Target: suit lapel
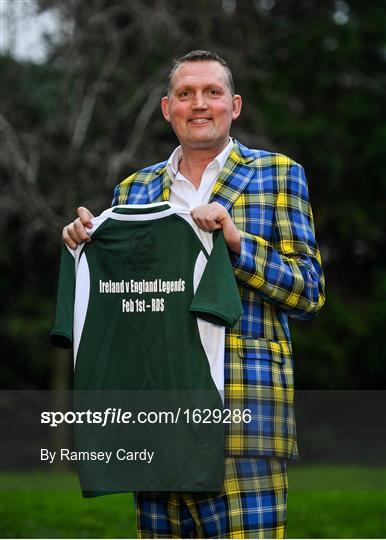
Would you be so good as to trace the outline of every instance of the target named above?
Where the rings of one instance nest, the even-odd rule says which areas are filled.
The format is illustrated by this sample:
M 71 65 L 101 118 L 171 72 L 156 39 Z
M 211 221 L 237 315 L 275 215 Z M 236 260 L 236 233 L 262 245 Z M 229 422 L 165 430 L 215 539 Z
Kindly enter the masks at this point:
M 214 186 L 209 202 L 218 202 L 229 210 L 250 181 L 254 173 L 254 168 L 248 165 L 254 158 L 244 154 L 242 145 L 235 140 L 232 150 Z M 148 184 L 148 202 L 168 201 L 170 196 L 170 188 L 172 181 L 168 173 L 166 165 L 159 171 L 159 175 Z
M 247 164 L 252 160 L 247 156 L 243 156 L 240 147 L 240 145 L 236 139 L 232 150 L 214 186 L 209 202 L 218 202 L 224 206 L 229 210 L 250 181 L 255 169 Z
M 161 168 L 159 175 L 148 184 L 148 200 L 150 203 L 155 202 L 168 201 L 170 194 L 170 186 L 172 181 L 169 175 L 165 166 L 162 170 Z
M 162 187 L 161 196 L 160 196 L 162 201 L 168 201 L 170 196 L 170 188 L 172 181 L 167 171 L 165 169 L 165 172 L 163 176 L 163 183 Z

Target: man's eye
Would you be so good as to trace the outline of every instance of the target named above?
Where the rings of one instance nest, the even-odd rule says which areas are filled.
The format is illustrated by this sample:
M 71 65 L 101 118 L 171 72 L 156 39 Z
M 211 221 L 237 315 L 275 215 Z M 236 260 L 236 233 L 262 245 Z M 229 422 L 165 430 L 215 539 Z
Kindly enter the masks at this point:
M 220 93 L 221 92 L 217 89 L 213 89 L 215 88 L 209 90 L 210 95 L 219 95 Z
M 189 96 L 189 91 L 187 90 L 183 90 L 185 91 L 181 91 L 180 94 L 181 97 L 185 97 Z

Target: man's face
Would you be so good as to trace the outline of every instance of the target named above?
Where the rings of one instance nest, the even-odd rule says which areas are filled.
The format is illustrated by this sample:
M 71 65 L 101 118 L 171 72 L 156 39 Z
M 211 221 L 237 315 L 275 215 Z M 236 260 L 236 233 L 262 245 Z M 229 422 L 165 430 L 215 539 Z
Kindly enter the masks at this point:
M 228 83 L 227 73 L 224 67 L 216 61 L 197 61 L 183 63 L 174 73 L 169 96 L 162 97 L 161 106 L 164 117 L 171 125 L 180 143 L 184 148 L 220 150 L 226 146 L 229 140 L 229 133 L 231 124 L 240 114 L 242 101 L 239 95 L 232 96 Z

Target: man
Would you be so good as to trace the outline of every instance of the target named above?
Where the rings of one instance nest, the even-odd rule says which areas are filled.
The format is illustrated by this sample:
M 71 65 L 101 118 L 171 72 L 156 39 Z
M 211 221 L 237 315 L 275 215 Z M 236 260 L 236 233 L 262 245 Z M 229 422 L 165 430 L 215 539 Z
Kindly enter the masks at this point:
M 177 60 L 170 74 L 168 93 L 161 101 L 162 115 L 171 125 L 180 143 L 168 161 L 149 167 L 132 175 L 115 188 L 113 204 L 142 204 L 165 200 L 187 207 L 198 226 L 207 231 L 222 229 L 239 287 L 244 313 L 233 329 L 227 329 L 225 351 L 225 408 L 251 410 L 252 421 L 227 424 L 224 490 L 215 494 L 195 494 L 181 493 L 136 495 L 138 532 L 141 537 L 279 538 L 285 535 L 287 489 L 286 460 L 297 456 L 293 401 L 293 371 L 288 316 L 301 319 L 312 318 L 324 304 L 324 280 L 318 248 L 314 236 L 312 213 L 308 199 L 307 183 L 301 166 L 283 155 L 247 148 L 229 137 L 231 123 L 240 116 L 242 97 L 234 93 L 232 75 L 225 61 L 212 52 L 194 51 Z M 86 208 L 78 208 L 79 218 L 63 230 L 64 241 L 71 247 L 89 239 L 87 233 L 92 215 Z

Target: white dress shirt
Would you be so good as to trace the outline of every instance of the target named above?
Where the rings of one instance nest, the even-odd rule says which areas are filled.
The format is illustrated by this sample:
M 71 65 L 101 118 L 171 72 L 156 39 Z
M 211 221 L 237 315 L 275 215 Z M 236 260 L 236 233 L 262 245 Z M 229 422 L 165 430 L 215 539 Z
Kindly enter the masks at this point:
M 167 163 L 167 171 L 172 181 L 170 188 L 170 194 L 169 201 L 190 210 L 202 205 L 208 204 L 212 190 L 218 178 L 233 147 L 233 140 L 230 138 L 228 145 L 208 164 L 202 176 L 198 189 L 185 177 L 178 170 L 180 161 L 182 157 L 182 150 L 181 146 L 177 147 L 171 155 Z

